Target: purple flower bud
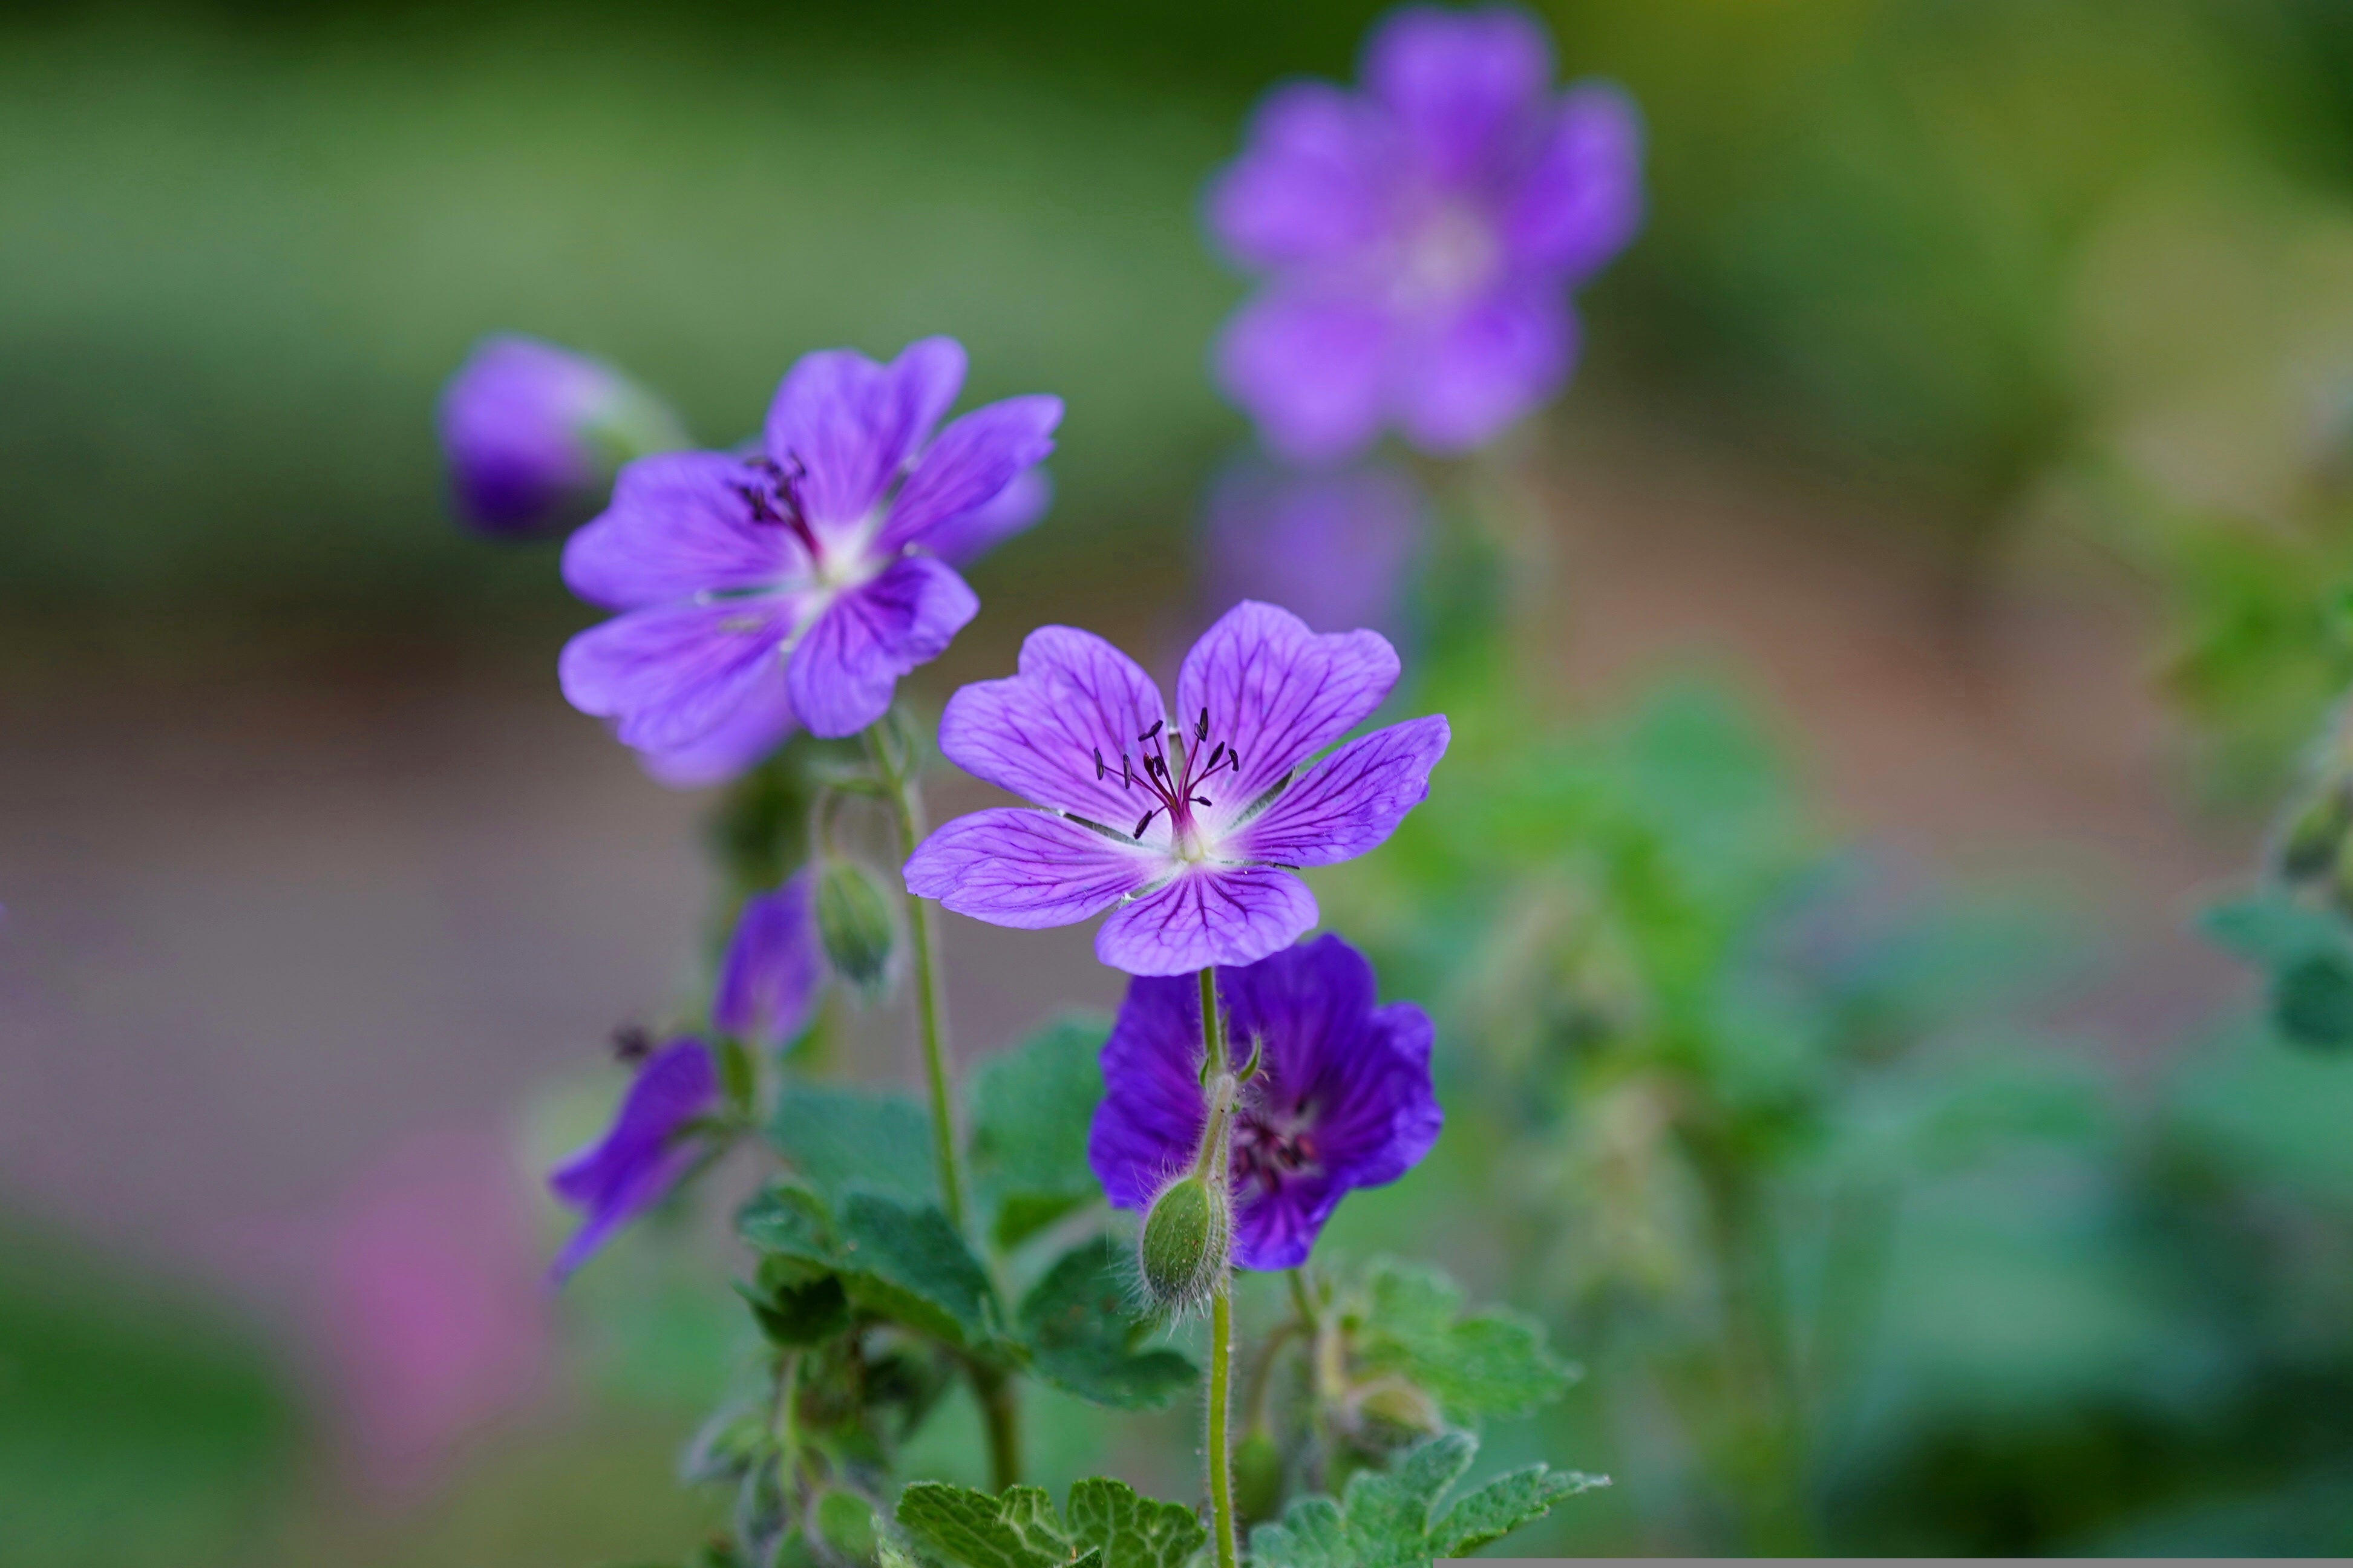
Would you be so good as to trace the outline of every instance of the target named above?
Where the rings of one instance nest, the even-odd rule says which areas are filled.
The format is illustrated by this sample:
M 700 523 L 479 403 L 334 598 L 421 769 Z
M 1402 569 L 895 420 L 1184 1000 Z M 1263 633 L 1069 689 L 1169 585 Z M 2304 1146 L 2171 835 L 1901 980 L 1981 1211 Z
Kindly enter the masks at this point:
M 517 536 L 545 531 L 592 510 L 613 469 L 628 458 L 684 445 L 677 420 L 659 401 L 606 364 L 534 339 L 501 334 L 483 341 L 449 381 L 441 398 L 438 419 L 455 509 L 464 521 L 489 534 Z
M 815 911 L 815 871 L 804 866 L 775 890 L 747 899 L 720 965 L 712 1010 L 713 1027 L 744 1041 L 773 1047 L 793 1039 L 805 1027 L 827 972 Z
M 558 1255 L 552 1272 L 559 1282 L 573 1273 L 623 1225 L 660 1202 L 709 1152 L 690 1131 L 690 1123 L 719 1108 L 723 1093 L 712 1056 L 702 1040 L 689 1037 L 674 1041 L 645 1060 L 618 1109 L 613 1125 L 603 1139 L 560 1163 L 550 1175 L 550 1186 L 561 1202 L 586 1212 L 583 1225 Z
M 1418 489 L 1403 474 L 1381 465 L 1330 474 L 1288 472 L 1263 462 L 1247 461 L 1230 467 L 1212 487 L 1203 518 L 1208 607 L 1217 612 L 1241 599 L 1255 599 L 1283 605 L 1318 633 L 1367 626 L 1396 639 L 1402 631 L 1406 575 L 1426 533 L 1426 505 Z

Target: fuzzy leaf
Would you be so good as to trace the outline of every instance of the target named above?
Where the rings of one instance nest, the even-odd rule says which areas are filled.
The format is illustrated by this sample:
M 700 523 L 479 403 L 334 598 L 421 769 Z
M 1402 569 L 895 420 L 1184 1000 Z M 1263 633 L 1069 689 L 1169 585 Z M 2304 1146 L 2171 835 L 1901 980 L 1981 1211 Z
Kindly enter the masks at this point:
M 1060 1217 L 1100 1197 L 1100 1188 L 1085 1158 L 1089 1127 L 1103 1089 L 1098 1056 L 1110 1024 L 1100 1016 L 1078 1014 L 1057 1019 L 1014 1050 L 992 1059 L 977 1075 L 973 1088 L 972 1166 L 984 1211 L 991 1216 L 991 1235 L 1001 1247 L 1013 1247 Z
M 1076 1547 L 1100 1550 L 1103 1568 L 1181 1568 L 1207 1540 L 1207 1531 L 1191 1508 L 1140 1496 L 1124 1481 L 1093 1477 L 1072 1484 L 1067 1501 L 1070 1533 Z
M 955 1346 L 976 1347 L 995 1337 L 999 1313 L 987 1275 L 943 1214 L 932 1205 L 913 1207 L 879 1194 L 860 1190 L 849 1192 L 838 1218 L 829 1214 L 818 1194 L 793 1181 L 776 1181 L 746 1205 L 738 1218 L 738 1232 L 754 1248 L 837 1272 L 850 1302 Z
M 968 1488 L 920 1480 L 906 1487 L 896 1508 L 897 1521 L 923 1545 L 965 1568 L 1060 1568 L 1071 1556 L 1071 1543 L 1055 1516 L 1050 1498 L 1041 1489 L 1015 1486 L 999 1498 Z
M 811 1187 L 839 1210 L 851 1187 L 862 1188 L 914 1206 L 939 1202 L 936 1165 L 925 1110 L 911 1098 L 896 1094 L 795 1084 L 781 1098 L 768 1125 L 768 1139 Z
M 1254 1568 L 1412 1568 L 1486 1542 L 1543 1514 L 1561 1498 L 1606 1483 L 1605 1479 L 1557 1474 L 1540 1465 L 1512 1473 L 1462 1498 L 1432 1526 L 1438 1500 L 1466 1471 L 1476 1451 L 1476 1439 L 1460 1432 L 1442 1435 L 1409 1452 L 1388 1474 L 1364 1470 L 1350 1479 L 1341 1502 L 1314 1496 L 1293 1501 L 1279 1523 L 1261 1525 L 1250 1533 Z
M 1022 1337 L 1032 1352 L 1032 1370 L 1045 1381 L 1096 1404 L 1128 1409 L 1158 1408 L 1195 1382 L 1198 1372 L 1186 1357 L 1169 1349 L 1137 1350 L 1152 1325 L 1132 1312 L 1119 1249 L 1108 1237 L 1094 1237 L 1059 1259 L 1020 1305 L 1018 1320 Z
M 1383 1258 L 1373 1263 L 1366 1279 L 1367 1311 L 1359 1334 L 1359 1352 L 1369 1371 L 1400 1375 L 1431 1394 L 1451 1420 L 1467 1425 L 1484 1418 L 1524 1416 L 1561 1396 L 1579 1375 L 1577 1370 L 1548 1351 L 1540 1326 L 1517 1313 L 1493 1308 L 1464 1313 L 1462 1293 L 1441 1271 Z

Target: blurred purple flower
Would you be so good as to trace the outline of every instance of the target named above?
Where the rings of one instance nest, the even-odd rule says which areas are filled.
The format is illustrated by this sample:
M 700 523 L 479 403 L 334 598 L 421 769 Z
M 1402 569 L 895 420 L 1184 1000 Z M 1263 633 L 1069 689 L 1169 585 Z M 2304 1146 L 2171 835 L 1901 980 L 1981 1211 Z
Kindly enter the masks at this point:
M 815 868 L 804 867 L 774 890 L 746 900 L 720 965 L 712 1005 L 712 1026 L 740 1039 L 772 1047 L 789 1041 L 801 1032 L 828 971 L 818 931 L 814 909 Z
M 988 809 L 951 821 L 931 835 L 904 867 L 909 891 L 988 922 L 1028 930 L 1072 923 L 1117 906 L 1095 939 L 1100 960 L 1134 974 L 1175 974 L 1216 963 L 1248 963 L 1289 944 L 1317 921 L 1316 902 L 1293 869 L 1347 859 L 1378 846 L 1427 792 L 1429 773 L 1449 742 L 1447 720 L 1434 715 L 1380 729 L 1313 760 L 1375 709 L 1396 682 L 1399 664 L 1388 642 L 1372 631 L 1318 636 L 1285 609 L 1249 601 L 1231 609 L 1194 646 L 1180 669 L 1175 720 L 1149 676 L 1100 637 L 1063 626 L 1040 627 L 1025 640 L 1016 677 L 964 687 L 949 701 L 940 727 L 941 752 L 963 769 L 1044 807 Z
M 550 1174 L 549 1184 L 561 1202 L 585 1211 L 584 1223 L 560 1252 L 552 1270 L 558 1282 L 570 1276 L 623 1225 L 659 1203 L 709 1152 L 691 1132 L 690 1124 L 720 1107 L 722 1089 L 712 1056 L 702 1040 L 690 1037 L 673 1041 L 649 1058 L 640 1068 L 604 1138 L 563 1162 Z
M 512 536 L 540 532 L 582 514 L 612 467 L 625 458 L 685 445 L 674 416 L 649 394 L 602 363 L 526 336 L 499 335 L 484 340 L 446 385 L 438 413 L 454 507 L 462 519 L 485 532 Z
M 617 719 L 619 739 L 654 758 L 689 757 L 688 773 L 711 768 L 705 744 L 753 708 L 772 729 L 785 713 L 819 737 L 851 735 L 882 716 L 900 678 L 937 655 L 978 609 L 973 592 L 934 549 L 934 536 L 958 552 L 984 546 L 1023 521 L 993 508 L 1014 480 L 1048 455 L 1062 405 L 1052 396 L 1015 397 L 966 414 L 931 437 L 965 378 L 965 352 L 953 340 L 919 341 L 886 367 L 848 350 L 808 354 L 786 376 L 771 407 L 757 455 L 690 451 L 640 459 L 621 470 L 609 510 L 574 535 L 564 557 L 565 581 L 580 597 L 625 613 L 573 638 L 558 665 L 565 697 L 585 712 Z
M 1358 452 L 1391 423 L 1417 447 L 1445 454 L 1476 447 L 1566 384 L 1578 337 L 1567 294 L 1629 242 L 1641 219 L 1640 120 L 1617 88 L 1588 84 L 1554 96 L 1548 42 L 1539 23 L 1516 8 L 1449 11 L 1414 5 L 1391 14 L 1366 42 L 1360 93 L 1314 81 L 1278 88 L 1258 108 L 1244 152 L 1212 188 L 1208 216 L 1214 234 L 1236 262 L 1269 276 L 1266 288 L 1229 323 L 1218 350 L 1219 379 L 1276 452 L 1302 462 L 1331 462 Z
M 1408 478 L 1387 468 L 1369 468 L 1328 474 L 1296 474 L 1258 461 L 1231 467 L 1213 486 L 1204 514 L 1208 605 L 1219 609 L 1244 598 L 1282 603 L 1316 631 L 1368 626 L 1394 637 L 1401 628 L 1405 575 L 1426 531 L 1423 500 Z
M 1420 1007 L 1402 1003 L 1377 1007 L 1374 972 L 1362 953 L 1329 934 L 1241 968 L 1219 968 L 1216 984 L 1238 1059 L 1261 1048 L 1261 1070 L 1244 1088 L 1234 1117 L 1230 1168 L 1235 1199 L 1235 1262 L 1242 1268 L 1273 1271 L 1303 1264 L 1324 1224 L 1347 1191 L 1395 1182 L 1429 1152 L 1443 1122 L 1430 1078 L 1431 1025 Z M 1202 1041 L 1198 985 L 1187 978 L 1134 978 L 1102 1055 L 1107 1093 L 1095 1112 L 1089 1144 L 1089 1163 L 1114 1206 L 1142 1212 L 1166 1180 L 1194 1159 L 1208 1110 L 1199 1079 Z

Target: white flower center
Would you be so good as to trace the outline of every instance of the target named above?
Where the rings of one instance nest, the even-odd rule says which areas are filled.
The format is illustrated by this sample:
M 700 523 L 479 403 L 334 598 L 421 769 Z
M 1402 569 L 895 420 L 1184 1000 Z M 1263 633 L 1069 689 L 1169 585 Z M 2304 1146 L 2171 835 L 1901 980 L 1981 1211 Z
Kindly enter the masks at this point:
M 1401 305 L 1439 305 L 1453 303 L 1479 290 L 1493 279 L 1502 259 L 1502 246 L 1491 222 L 1460 201 L 1439 205 L 1406 237 L 1393 287 Z

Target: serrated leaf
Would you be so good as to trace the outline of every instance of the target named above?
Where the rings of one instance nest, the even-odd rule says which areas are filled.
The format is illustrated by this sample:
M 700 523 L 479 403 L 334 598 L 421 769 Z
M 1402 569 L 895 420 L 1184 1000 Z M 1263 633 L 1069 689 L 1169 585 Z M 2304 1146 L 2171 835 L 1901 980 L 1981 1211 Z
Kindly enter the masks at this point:
M 1042 1489 L 1015 1486 L 999 1498 L 971 1489 L 934 1482 L 914 1482 L 902 1491 L 896 1509 L 897 1521 L 923 1545 L 965 1568 L 1061 1568 L 1072 1556 L 1071 1545 Z
M 1468 1433 L 1448 1433 L 1410 1450 L 1388 1473 L 1364 1471 L 1352 1478 L 1339 1504 L 1324 1496 L 1293 1500 L 1279 1523 L 1261 1525 L 1250 1533 L 1253 1568 L 1412 1568 L 1493 1540 L 1546 1512 L 1561 1498 L 1607 1483 L 1605 1479 L 1557 1474 L 1540 1465 L 1509 1474 L 1465 1496 L 1432 1524 L 1437 1500 L 1469 1468 L 1477 1443 Z
M 1464 1313 L 1462 1293 L 1440 1270 L 1383 1258 L 1373 1263 L 1366 1276 L 1366 1313 L 1358 1336 L 1358 1353 L 1368 1371 L 1400 1376 L 1431 1394 L 1451 1421 L 1470 1424 L 1484 1418 L 1523 1416 L 1561 1396 L 1577 1377 L 1577 1370 L 1547 1349 L 1540 1325 L 1518 1313 L 1493 1308 Z
M 1101 1195 L 1085 1154 L 1089 1128 L 1103 1090 L 1099 1055 L 1110 1021 L 1095 1015 L 1071 1015 L 1052 1022 L 1019 1047 L 988 1062 L 974 1079 L 971 1158 L 976 1184 L 996 1243 L 1008 1248 Z
M 853 1187 L 877 1193 L 911 1205 L 939 1203 L 940 1194 L 927 1115 L 920 1104 L 903 1095 L 839 1088 L 794 1085 L 781 1098 L 768 1125 L 768 1139 L 807 1184 L 839 1209 Z
M 1032 1352 L 1032 1372 L 1047 1382 L 1096 1404 L 1128 1409 L 1158 1408 L 1196 1382 L 1198 1370 L 1185 1356 L 1166 1348 L 1138 1351 L 1137 1344 L 1151 1330 L 1151 1323 L 1132 1312 L 1120 1249 L 1107 1237 L 1096 1237 L 1063 1255 L 1020 1304 L 1018 1318 L 1021 1337 Z
M 1432 1555 L 1438 1558 L 1461 1557 L 1547 1513 L 1554 1503 L 1609 1483 L 1608 1478 L 1570 1471 L 1556 1471 L 1539 1463 L 1502 1476 L 1452 1503 L 1430 1532 Z
M 738 1232 L 754 1248 L 829 1269 L 839 1275 L 850 1302 L 953 1345 L 972 1348 L 995 1337 L 1000 1315 L 987 1272 L 944 1215 L 934 1205 L 913 1207 L 876 1193 L 852 1189 L 835 1217 L 817 1194 L 793 1181 L 774 1181 L 739 1213 Z
M 1176 1503 L 1142 1497 L 1124 1482 L 1104 1478 L 1092 1478 L 1073 1483 L 1067 1500 L 1070 1536 L 1077 1548 L 1099 1550 L 1103 1568 L 1181 1568 L 1207 1540 L 1207 1531 L 1193 1510 Z

